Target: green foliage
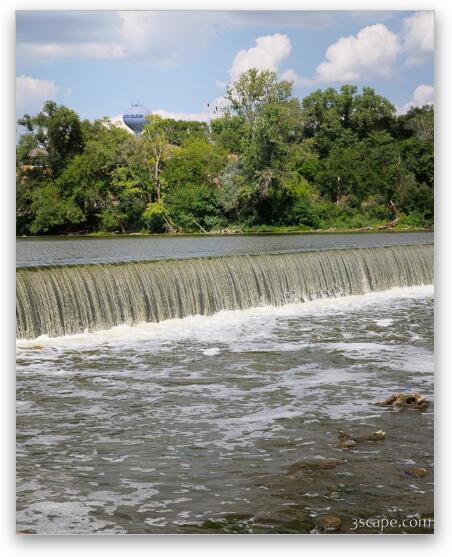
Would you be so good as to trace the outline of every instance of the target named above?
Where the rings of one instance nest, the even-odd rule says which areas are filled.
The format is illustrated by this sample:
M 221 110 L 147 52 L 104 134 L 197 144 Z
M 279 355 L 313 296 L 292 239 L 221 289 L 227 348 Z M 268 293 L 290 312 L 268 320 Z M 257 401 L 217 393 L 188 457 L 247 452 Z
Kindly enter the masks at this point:
M 190 139 L 207 139 L 207 125 L 205 122 L 191 121 L 183 121 L 171 120 L 171 124 L 169 136 L 169 142 L 173 145 L 179 146 Z
M 146 208 L 143 213 L 142 220 L 147 231 L 152 232 L 160 233 L 166 231 L 168 211 L 164 204 L 160 200 L 160 202 L 151 203 L 147 204 Z
M 33 117 L 27 114 L 17 121 L 19 125 L 24 127 L 26 131 L 23 141 L 28 143 L 28 147 L 32 144 L 43 152 L 39 156 L 40 165 L 54 177 L 58 176 L 63 170 L 71 157 L 82 152 L 83 148 L 83 139 L 81 123 L 77 114 L 73 111 L 52 101 L 44 102 L 43 110 Z M 28 164 L 34 160 L 33 152 L 29 150 L 23 150 L 18 153 L 18 159 L 21 163 Z
M 164 181 L 168 189 L 182 188 L 187 184 L 208 185 L 215 186 L 215 180 L 221 173 L 227 163 L 227 154 L 225 150 L 209 143 L 203 138 L 188 139 L 179 149 L 173 150 L 167 162 L 163 175 Z
M 287 223 L 316 229 L 320 227 L 320 218 L 318 212 L 309 198 L 303 198 L 295 201 L 290 207 L 288 214 Z
M 400 227 L 403 228 L 405 227 L 410 228 L 420 228 L 424 227 L 428 223 L 420 211 L 416 210 L 406 214 L 402 214 L 400 220 Z
M 56 186 L 50 183 L 33 194 L 31 206 L 34 215 L 34 219 L 30 226 L 30 233 L 35 234 L 50 233 L 62 230 L 69 231 L 74 225 L 78 225 L 84 222 L 85 218 L 81 210 L 71 200 L 65 199 L 61 196 L 60 192 Z
M 202 183 L 200 184 L 186 184 L 184 187 L 171 190 L 165 197 L 165 203 L 173 223 L 175 224 L 178 230 L 189 232 L 209 231 L 213 225 L 221 221 L 220 217 L 221 215 L 217 192 L 214 187 Z
M 236 115 L 231 115 L 228 111 L 223 117 L 214 119 L 211 123 L 211 131 L 214 141 L 220 146 L 231 153 L 237 154 L 241 152 L 242 148 L 242 142 L 245 135 L 245 121 L 243 117 Z
M 22 130 L 16 149 L 17 199 L 17 231 L 21 234 L 38 234 L 80 232 L 208 232 L 230 227 L 244 230 L 279 231 L 314 229 L 377 227 L 400 216 L 400 227 L 429 225 L 433 222 L 434 194 L 434 109 L 432 105 L 411 109 L 407 114 L 396 116 L 394 105 L 367 86 L 360 91 L 353 85 L 314 91 L 301 101 L 293 96 L 291 81 L 279 81 L 277 73 L 250 69 L 228 86 L 223 114 L 210 123 L 179 121 L 151 114 L 141 136 L 135 137 L 112 125 L 108 120 L 83 121 L 71 110 L 48 100 L 36 116 L 25 115 L 19 120 Z

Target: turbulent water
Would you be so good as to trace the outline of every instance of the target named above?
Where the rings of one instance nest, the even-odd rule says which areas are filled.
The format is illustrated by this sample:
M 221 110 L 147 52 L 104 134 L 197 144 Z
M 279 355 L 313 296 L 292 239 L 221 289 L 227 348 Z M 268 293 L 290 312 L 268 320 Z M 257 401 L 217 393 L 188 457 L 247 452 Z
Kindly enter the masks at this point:
M 19 532 L 66 533 L 316 532 L 316 517 L 328 513 L 342 518 L 341 532 L 351 532 L 353 517 L 402 518 L 433 515 L 433 288 L 424 286 L 284 306 L 222 312 L 209 317 L 197 316 L 130 327 L 125 324 L 110 330 L 67 337 L 17 341 L 17 413 L 17 523 Z M 397 411 L 373 405 L 397 391 L 420 391 L 431 401 L 427 411 Z M 381 429 L 386 432 L 385 440 L 359 443 L 354 452 L 339 447 L 338 431 L 345 430 L 356 438 Z M 414 478 L 405 472 L 416 466 L 428 470 L 426 477 Z
M 241 309 L 269 305 L 277 306 L 327 297 L 333 297 L 385 290 L 389 288 L 427 284 L 433 282 L 433 245 L 348 249 L 273 255 L 240 256 L 95 265 L 82 265 L 45 268 L 25 268 L 17 270 L 17 337 L 22 338 L 33 338 L 41 335 L 60 336 L 91 330 L 111 328 L 122 323 L 132 324 L 157 321 L 194 315 L 210 315 L 225 309 Z
M 25 533 L 323 533 L 319 516 L 333 515 L 341 520 L 339 532 L 376 533 L 371 526 L 353 530 L 357 518 L 397 519 L 390 532 L 433 532 L 433 524 L 412 527 L 402 522 L 433 516 L 433 245 L 399 246 L 127 263 L 17 269 L 17 529 Z M 386 408 L 375 404 L 398 392 L 420 392 L 430 401 L 426 410 Z M 353 451 L 341 445 L 341 431 L 358 441 Z M 372 441 L 372 432 L 385 431 L 385 438 Z

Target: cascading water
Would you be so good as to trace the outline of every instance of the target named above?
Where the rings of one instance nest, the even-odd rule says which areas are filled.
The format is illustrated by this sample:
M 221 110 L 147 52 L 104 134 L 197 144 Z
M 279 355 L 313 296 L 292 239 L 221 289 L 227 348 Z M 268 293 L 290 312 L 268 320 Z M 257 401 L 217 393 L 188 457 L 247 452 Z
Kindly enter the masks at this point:
M 393 288 L 433 283 L 433 245 L 327 250 L 300 253 L 153 261 L 126 263 L 25 268 L 17 268 L 17 320 L 16 333 L 18 338 L 34 338 L 41 335 L 58 336 L 78 333 L 88 330 L 107 329 L 123 323 L 131 324 L 177 318 L 198 314 L 209 315 L 221 310 L 231 310 L 308 301 L 317 298 L 353 295 Z

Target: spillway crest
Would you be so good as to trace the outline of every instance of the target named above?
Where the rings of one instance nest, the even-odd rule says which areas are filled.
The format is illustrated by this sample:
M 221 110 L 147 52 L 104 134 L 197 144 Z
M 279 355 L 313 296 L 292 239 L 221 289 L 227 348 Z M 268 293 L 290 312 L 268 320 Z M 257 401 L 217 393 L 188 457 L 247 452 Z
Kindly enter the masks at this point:
M 222 310 L 234 310 L 269 305 L 277 306 L 322 298 L 361 294 L 393 288 L 433 283 L 433 245 L 370 248 L 343 249 L 279 254 L 134 262 L 126 263 L 24 268 L 17 269 L 16 306 L 17 317 L 16 334 L 18 338 L 34 338 L 41 335 L 58 336 L 109 328 L 124 323 L 152 322 L 198 314 L 209 315 Z

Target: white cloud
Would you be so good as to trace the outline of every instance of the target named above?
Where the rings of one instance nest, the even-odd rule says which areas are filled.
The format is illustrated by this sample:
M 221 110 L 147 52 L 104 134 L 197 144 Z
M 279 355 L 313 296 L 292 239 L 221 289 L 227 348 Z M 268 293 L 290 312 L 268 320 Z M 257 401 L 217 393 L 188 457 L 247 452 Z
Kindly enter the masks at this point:
M 59 86 L 53 81 L 42 79 L 38 79 L 25 75 L 16 76 L 16 113 L 21 117 L 24 113 L 35 114 L 40 110 L 44 101 L 54 99 L 59 90 Z
M 313 82 L 312 81 L 311 79 L 302 77 L 298 75 L 296 71 L 293 69 L 286 69 L 281 75 L 281 79 L 293 82 L 294 86 L 296 87 L 305 85 L 309 85 Z
M 165 118 L 171 118 L 179 120 L 208 122 L 212 119 L 220 117 L 224 112 L 228 105 L 228 101 L 223 96 L 219 96 L 207 104 L 204 110 L 195 113 L 175 112 L 162 109 L 153 110 L 152 113 L 157 114 Z
M 119 114 L 108 119 L 112 125 L 125 130 L 129 132 L 130 134 L 134 134 L 134 133 L 131 129 L 126 126 L 123 120 L 123 118 L 121 114 Z
M 430 11 L 425 11 L 421 12 L 417 12 L 413 15 L 403 20 L 402 43 L 402 51 L 407 54 L 406 63 L 411 66 L 423 63 L 428 56 L 434 49 L 434 13 Z
M 292 48 L 290 39 L 285 35 L 279 34 L 258 37 L 255 42 L 255 46 L 248 49 L 240 50 L 235 56 L 231 67 L 229 70 L 229 75 L 232 80 L 236 80 L 241 74 L 251 68 L 255 68 L 259 70 L 268 70 L 277 71 L 280 64 L 288 58 Z
M 305 82 L 313 83 L 324 83 L 354 81 L 359 81 L 372 75 L 387 77 L 391 75 L 400 47 L 398 37 L 384 25 L 379 23 L 360 30 L 356 36 L 343 37 L 333 44 L 329 46 L 326 52 L 326 60 L 317 66 L 314 78 Z
M 169 118 L 178 120 L 191 121 L 208 121 L 209 116 L 207 111 L 203 112 L 193 113 L 173 112 L 162 109 L 158 109 L 153 111 L 152 110 L 153 114 L 157 114 L 164 118 Z
M 401 108 L 396 111 L 400 114 L 407 113 L 410 108 L 415 107 L 421 107 L 425 105 L 429 105 L 434 104 L 434 87 L 430 85 L 422 84 L 413 91 L 412 99 L 408 102 Z

